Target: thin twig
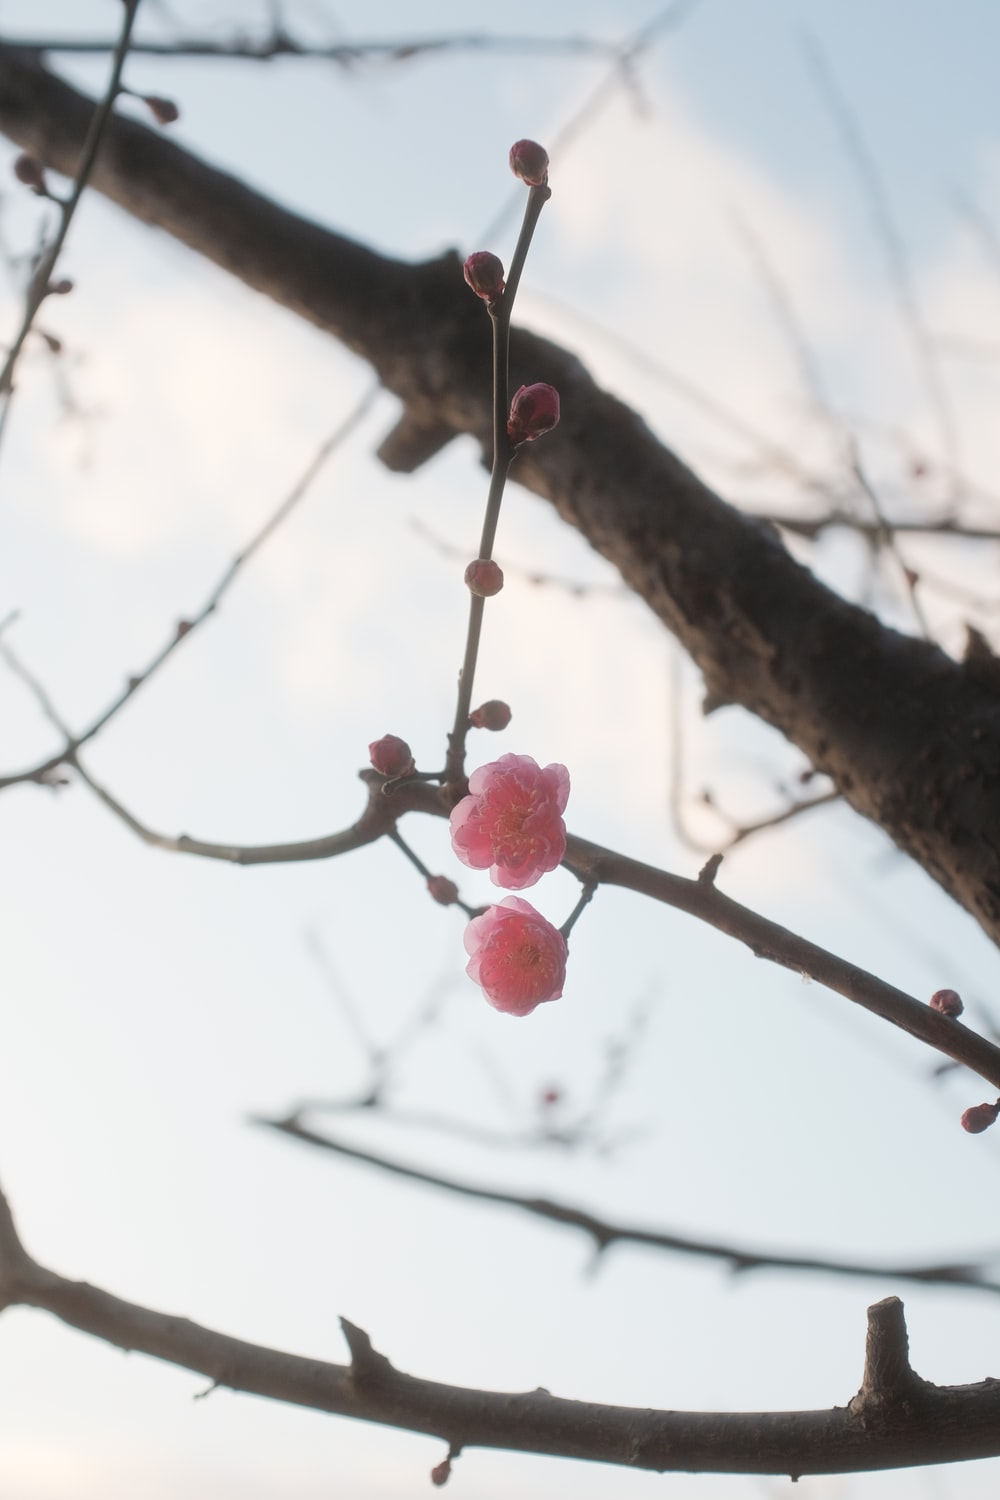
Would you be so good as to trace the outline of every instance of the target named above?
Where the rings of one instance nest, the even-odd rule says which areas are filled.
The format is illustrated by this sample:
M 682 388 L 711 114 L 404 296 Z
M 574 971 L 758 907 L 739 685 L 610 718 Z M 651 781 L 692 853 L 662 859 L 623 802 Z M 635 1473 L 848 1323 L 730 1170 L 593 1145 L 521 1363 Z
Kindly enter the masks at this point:
M 31 330 L 34 319 L 48 293 L 51 278 L 81 198 L 87 185 L 120 88 L 120 83 L 140 0 L 124 0 L 124 15 L 121 32 L 113 53 L 111 73 L 104 97 L 94 110 L 82 148 L 80 161 L 69 197 L 59 203 L 59 223 L 51 243 L 41 252 L 28 285 L 21 324 L 10 347 L 0 374 L 0 399 L 4 404 L 4 425 L 13 393 L 15 368 L 22 348 Z
M 365 1150 L 305 1126 L 296 1114 L 281 1120 L 255 1117 L 253 1122 L 302 1142 L 380 1171 L 479 1202 L 517 1210 L 537 1218 L 583 1231 L 602 1253 L 613 1244 L 638 1244 L 653 1250 L 720 1261 L 736 1273 L 765 1269 L 824 1273 L 846 1276 L 964 1287 L 994 1294 L 1000 1293 L 1000 1282 L 989 1280 L 985 1268 L 999 1259 L 1000 1255 L 973 1262 L 885 1265 L 832 1258 L 781 1254 L 607 1220 L 578 1207 L 545 1198 L 484 1187 L 409 1165 L 381 1153 Z
M 143 669 L 129 678 L 125 687 L 82 733 L 75 734 L 52 712 L 39 683 L 8 653 L 8 665 L 28 683 L 49 719 L 66 738 L 65 748 L 27 770 L 0 777 L 0 790 L 24 782 L 45 782 L 52 772 L 71 758 L 101 731 L 154 675 L 185 640 L 189 638 L 217 608 L 244 568 L 299 504 L 325 464 L 363 420 L 376 401 L 381 386 L 377 383 L 370 387 L 351 411 L 321 444 L 289 492 L 223 572 L 200 609 L 188 619 L 179 622 L 166 643 Z

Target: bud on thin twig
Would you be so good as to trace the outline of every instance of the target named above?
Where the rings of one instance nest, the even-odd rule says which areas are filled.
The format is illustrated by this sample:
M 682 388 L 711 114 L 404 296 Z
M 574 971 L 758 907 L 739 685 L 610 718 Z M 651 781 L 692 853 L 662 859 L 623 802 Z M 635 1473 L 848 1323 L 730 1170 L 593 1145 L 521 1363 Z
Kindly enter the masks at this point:
M 442 875 L 437 875 L 427 878 L 427 889 L 434 900 L 445 906 L 457 903 L 459 896 L 458 888 L 452 880 Z
M 160 96 L 150 95 L 142 95 L 142 99 L 159 125 L 164 126 L 177 122 L 179 116 L 179 107 L 171 100 Z
M 1000 1100 L 994 1105 L 986 1103 L 966 1109 L 961 1116 L 961 1124 L 963 1129 L 969 1133 L 981 1133 L 993 1125 L 1000 1114 Z
M 964 1005 L 958 993 L 952 989 L 942 989 L 935 992 L 929 1001 L 930 1007 L 945 1015 L 956 1018 L 963 1013 Z
M 48 190 L 43 168 L 41 163 L 36 157 L 29 153 L 22 153 L 16 159 L 13 166 L 14 174 L 17 180 L 33 189 L 36 193 L 46 194 Z
M 496 562 L 491 559 L 479 558 L 469 563 L 465 571 L 465 583 L 473 594 L 485 598 L 495 596 L 503 587 L 504 580 L 502 571 Z
M 501 260 L 491 252 L 481 251 L 469 255 L 464 264 L 464 276 L 467 283 L 476 295 L 488 301 L 495 301 L 503 292 L 505 284 L 504 279 L 504 268 Z
M 392 778 L 408 775 L 416 768 L 411 749 L 406 741 L 397 736 L 389 734 L 369 744 L 370 763 L 381 775 Z
M 541 186 L 547 182 L 549 159 L 547 153 L 542 146 L 531 140 L 525 139 L 517 142 L 511 147 L 509 159 L 512 172 L 529 186 Z
M 500 731 L 506 728 L 511 721 L 512 716 L 511 707 L 501 700 L 489 700 L 470 712 L 469 719 L 470 726 L 477 728 L 484 728 L 491 731 Z
M 509 439 L 516 445 L 528 441 L 533 441 L 556 425 L 560 418 L 560 402 L 558 393 L 553 386 L 544 383 L 537 383 L 530 386 L 521 386 L 513 397 L 507 428 Z

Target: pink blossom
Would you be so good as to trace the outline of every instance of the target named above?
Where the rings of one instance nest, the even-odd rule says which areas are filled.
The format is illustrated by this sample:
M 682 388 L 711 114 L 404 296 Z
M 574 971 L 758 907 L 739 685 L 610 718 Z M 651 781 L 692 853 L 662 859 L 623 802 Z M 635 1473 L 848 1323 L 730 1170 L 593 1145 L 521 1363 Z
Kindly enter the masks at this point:
M 510 440 L 516 445 L 526 441 L 533 441 L 556 425 L 560 418 L 560 400 L 557 390 L 547 383 L 541 382 L 528 386 L 521 386 L 514 395 L 511 405 L 507 429 Z
M 565 765 L 552 764 L 543 769 L 529 756 L 509 754 L 476 770 L 469 779 L 469 794 L 453 809 L 450 820 L 453 849 L 461 861 L 473 869 L 489 869 L 493 883 L 509 890 L 521 890 L 536 883 L 542 874 L 555 869 L 566 854 L 566 830 L 562 815 L 569 795 L 569 776 Z
M 518 1016 L 529 1015 L 539 1004 L 561 998 L 565 980 L 567 945 L 561 933 L 522 898 L 510 896 L 469 923 L 464 940 L 470 959 L 467 969 L 468 976 L 482 987 L 487 1000 L 497 1011 Z

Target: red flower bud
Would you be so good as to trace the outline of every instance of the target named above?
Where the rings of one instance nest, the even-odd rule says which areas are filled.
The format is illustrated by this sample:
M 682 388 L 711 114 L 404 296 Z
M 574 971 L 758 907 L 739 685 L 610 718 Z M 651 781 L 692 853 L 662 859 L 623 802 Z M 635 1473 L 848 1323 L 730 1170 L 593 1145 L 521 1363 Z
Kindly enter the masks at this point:
M 402 738 L 389 734 L 369 744 L 370 763 L 382 776 L 393 778 L 409 775 L 415 768 L 415 762 L 409 745 Z
M 172 100 L 158 96 L 146 95 L 142 99 L 159 125 L 164 126 L 177 122 L 179 116 L 179 108 Z
M 432 1468 L 430 1475 L 432 1484 L 437 1487 L 443 1486 L 447 1481 L 451 1472 L 451 1462 L 448 1457 L 440 1463 Z
M 63 277 L 56 281 L 49 283 L 47 290 L 50 295 L 66 295 L 72 292 L 74 288 L 74 282 L 69 278 Z
M 458 889 L 455 883 L 447 877 L 440 875 L 428 877 L 427 889 L 435 901 L 445 906 L 454 904 L 458 901 L 459 895 Z
M 464 276 L 467 283 L 476 295 L 488 301 L 495 301 L 504 292 L 504 268 L 500 259 L 490 251 L 479 251 L 469 256 L 464 263 Z
M 956 1018 L 963 1013 L 964 1005 L 958 993 L 952 989 L 942 989 L 935 992 L 930 999 L 930 1007 L 945 1015 Z
M 986 1103 L 966 1109 L 961 1117 L 961 1124 L 963 1129 L 970 1133 L 981 1133 L 994 1124 L 1000 1114 L 1000 1100 L 994 1105 Z
M 560 418 L 560 402 L 558 393 L 553 386 L 544 383 L 537 383 L 530 386 L 521 386 L 513 397 L 507 428 L 509 438 L 516 445 L 526 441 L 532 441 L 556 425 Z
M 545 149 L 534 141 L 525 139 L 517 142 L 511 147 L 509 160 L 512 172 L 530 186 L 541 186 L 547 182 L 549 159 Z
M 503 587 L 504 580 L 502 571 L 493 559 L 479 558 L 469 563 L 465 571 L 465 583 L 473 594 L 485 598 L 495 596 Z
M 512 713 L 509 705 L 500 700 L 489 700 L 470 713 L 469 722 L 472 727 L 483 728 L 493 731 L 500 731 L 506 728 L 511 721 Z
M 182 619 L 177 622 L 176 629 L 176 638 L 181 639 L 193 629 L 193 623 L 185 619 Z
M 543 1091 L 540 1097 L 542 1106 L 550 1108 L 560 1103 L 562 1098 L 562 1094 L 560 1089 L 551 1085 Z
M 47 193 L 47 185 L 42 165 L 36 157 L 29 153 L 22 153 L 16 159 L 13 166 L 14 175 L 18 181 L 32 188 L 38 193 Z

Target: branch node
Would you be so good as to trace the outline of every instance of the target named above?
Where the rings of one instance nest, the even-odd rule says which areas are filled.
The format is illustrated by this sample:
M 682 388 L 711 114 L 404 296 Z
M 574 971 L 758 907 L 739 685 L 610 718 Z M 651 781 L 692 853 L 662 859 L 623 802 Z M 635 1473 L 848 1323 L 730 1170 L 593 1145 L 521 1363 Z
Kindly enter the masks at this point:
M 351 1355 L 350 1378 L 356 1386 L 370 1385 L 379 1382 L 383 1377 L 392 1372 L 391 1363 L 385 1356 L 374 1350 L 369 1335 L 363 1330 L 342 1316 L 340 1324 Z
M 866 1425 L 875 1420 L 883 1419 L 902 1406 L 911 1404 L 927 1385 L 913 1370 L 909 1362 L 908 1339 L 902 1300 L 895 1296 L 890 1296 L 869 1307 L 864 1374 L 861 1388 L 849 1404 L 849 1410 Z

